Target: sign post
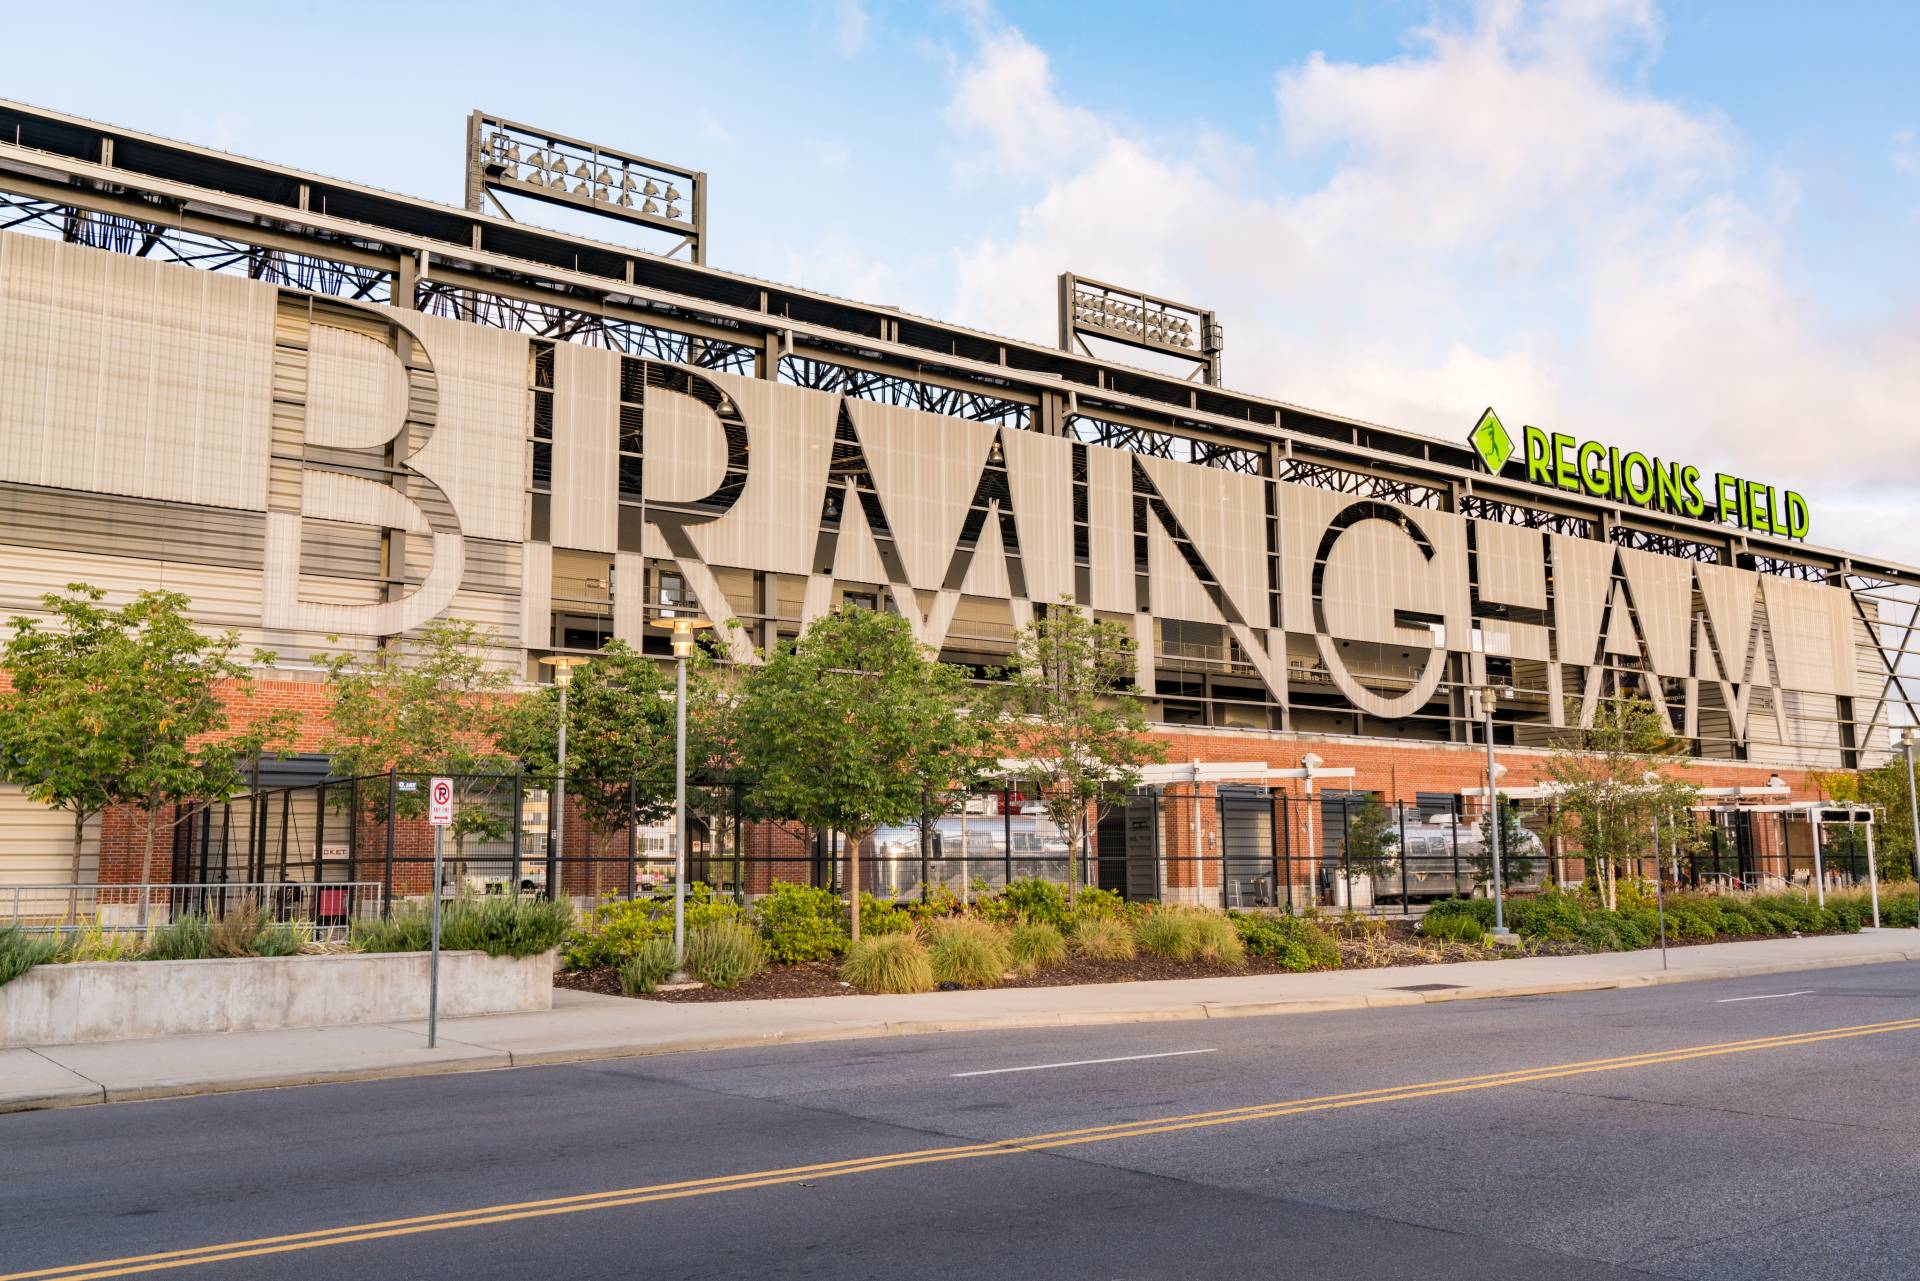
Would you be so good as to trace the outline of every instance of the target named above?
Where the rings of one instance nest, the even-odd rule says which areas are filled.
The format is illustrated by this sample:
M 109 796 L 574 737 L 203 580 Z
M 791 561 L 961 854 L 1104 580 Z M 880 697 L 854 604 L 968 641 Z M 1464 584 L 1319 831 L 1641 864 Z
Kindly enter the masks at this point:
M 431 895 L 430 980 L 428 1022 L 428 1045 L 430 1050 L 437 1046 L 437 1010 L 439 958 L 441 942 L 441 889 L 443 878 L 443 846 L 445 831 L 452 821 L 452 780 L 445 777 L 434 777 L 430 783 L 429 806 L 429 821 L 434 830 L 434 850 Z

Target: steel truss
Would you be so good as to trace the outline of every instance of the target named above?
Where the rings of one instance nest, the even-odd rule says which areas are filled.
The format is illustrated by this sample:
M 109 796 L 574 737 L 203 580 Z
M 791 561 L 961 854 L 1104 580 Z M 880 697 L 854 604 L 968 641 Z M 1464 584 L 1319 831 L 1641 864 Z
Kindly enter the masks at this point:
M 795 386 L 982 423 L 1023 430 L 1032 428 L 1032 406 L 982 393 L 942 386 L 899 375 L 860 369 L 812 357 L 786 355 L 778 363 L 779 380 Z
M 1446 510 L 1446 491 L 1403 479 L 1391 478 L 1345 469 L 1325 463 L 1296 458 L 1287 458 L 1280 461 L 1277 478 L 1292 483 L 1419 508 L 1434 510 Z
M 21 197 L 0 190 L 0 231 L 19 231 L 125 254 L 259 280 L 267 283 L 371 303 L 391 303 L 394 272 L 329 258 L 266 248 L 240 240 L 220 238 L 125 216 L 94 212 L 52 202 Z
M 1704 563 L 1721 564 L 1726 562 L 1727 554 L 1723 548 L 1663 533 L 1622 525 L 1614 525 L 1609 532 L 1610 541 L 1616 545 Z
M 1594 522 L 1586 518 L 1497 500 L 1474 494 L 1463 494 L 1459 501 L 1459 511 L 1464 516 L 1503 523 L 1581 538 L 1593 538 Z
M 571 341 L 635 356 L 749 376 L 755 373 L 756 352 L 753 348 L 695 336 L 569 307 L 560 302 L 534 301 L 434 280 L 419 282 L 414 295 L 419 311 L 556 341 Z
M 1263 453 L 1226 444 L 1184 436 L 1176 433 L 1121 423 L 1082 413 L 1071 413 L 1065 419 L 1065 434 L 1071 439 L 1110 447 L 1141 455 L 1214 467 L 1249 475 L 1264 475 L 1266 471 Z

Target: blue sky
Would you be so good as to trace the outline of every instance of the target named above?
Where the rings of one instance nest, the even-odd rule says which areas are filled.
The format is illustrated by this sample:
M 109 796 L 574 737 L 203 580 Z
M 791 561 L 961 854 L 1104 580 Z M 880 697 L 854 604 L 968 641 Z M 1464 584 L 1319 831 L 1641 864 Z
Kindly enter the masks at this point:
M 0 75 L 7 96 L 429 197 L 457 201 L 465 114 L 474 105 L 710 171 L 715 265 L 1043 340 L 1052 334 L 1052 276 L 1069 267 L 1218 307 L 1228 327 L 1227 382 L 1295 402 L 1457 437 L 1488 402 L 1504 416 L 1800 487 L 1813 502 L 1813 540 L 1920 562 L 1920 254 L 1920 95 L 1911 90 L 1920 6 L 1566 0 L 1556 4 L 961 4 L 928 6 L 827 0 L 790 5 L 288 6 L 184 3 L 84 24 L 43 5 L 10 16 Z

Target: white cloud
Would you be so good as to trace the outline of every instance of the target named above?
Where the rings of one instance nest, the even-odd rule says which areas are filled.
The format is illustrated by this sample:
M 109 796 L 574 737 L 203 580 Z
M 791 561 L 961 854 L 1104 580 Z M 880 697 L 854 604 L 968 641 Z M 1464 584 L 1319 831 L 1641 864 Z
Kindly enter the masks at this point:
M 870 16 L 862 0 L 833 0 L 825 13 L 835 46 L 843 57 L 850 58 L 858 56 L 866 47 L 870 26 Z
M 1895 172 L 1908 176 L 1920 177 L 1920 141 L 1913 130 L 1900 130 L 1893 137 L 1889 157 Z
M 1274 76 L 1279 147 L 1249 175 L 1244 146 L 1148 137 L 1074 103 L 1054 81 L 1046 54 L 1015 30 L 981 21 L 977 46 L 958 68 L 947 116 L 972 172 L 999 175 L 1025 194 L 1013 229 L 980 239 L 956 255 L 955 308 L 966 322 L 1040 338 L 1052 332 L 1052 277 L 1068 268 L 1217 307 L 1228 328 L 1228 384 L 1341 413 L 1457 438 L 1489 401 L 1506 416 L 1790 484 L 1809 493 L 1816 541 L 1920 561 L 1910 494 L 1920 481 L 1920 310 L 1872 324 L 1828 316 L 1793 270 L 1794 175 L 1755 165 L 1727 119 L 1650 94 L 1636 73 L 1659 52 L 1660 21 L 1646 0 L 1575 0 L 1535 7 L 1506 1 L 1484 5 L 1466 28 L 1415 31 L 1405 56 L 1365 65 L 1312 56 Z

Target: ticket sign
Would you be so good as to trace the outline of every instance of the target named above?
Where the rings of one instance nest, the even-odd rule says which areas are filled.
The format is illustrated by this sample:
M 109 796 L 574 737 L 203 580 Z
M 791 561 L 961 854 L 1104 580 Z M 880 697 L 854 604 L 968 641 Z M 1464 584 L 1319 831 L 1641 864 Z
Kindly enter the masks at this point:
M 453 798 L 453 790 L 451 778 L 437 777 L 430 780 L 429 799 L 429 823 L 435 826 L 450 826 L 452 822 Z

